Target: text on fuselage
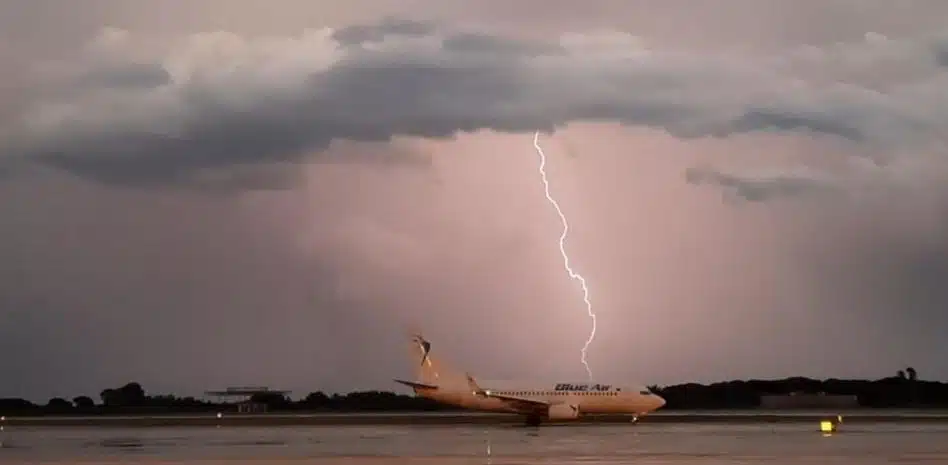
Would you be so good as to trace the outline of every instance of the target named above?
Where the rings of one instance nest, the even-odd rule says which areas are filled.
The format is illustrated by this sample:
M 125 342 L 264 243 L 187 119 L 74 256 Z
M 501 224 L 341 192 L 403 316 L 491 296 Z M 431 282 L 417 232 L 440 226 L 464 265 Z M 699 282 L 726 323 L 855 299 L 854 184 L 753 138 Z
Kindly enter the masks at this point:
M 612 386 L 611 385 L 595 384 L 583 384 L 561 383 L 557 383 L 554 389 L 556 391 L 564 391 L 587 392 L 589 391 L 602 392 L 611 390 Z

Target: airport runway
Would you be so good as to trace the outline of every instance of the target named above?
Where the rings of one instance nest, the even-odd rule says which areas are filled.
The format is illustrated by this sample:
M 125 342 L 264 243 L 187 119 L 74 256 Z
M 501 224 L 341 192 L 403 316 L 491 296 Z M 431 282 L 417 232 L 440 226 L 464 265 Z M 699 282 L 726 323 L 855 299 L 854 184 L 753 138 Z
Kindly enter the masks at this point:
M 450 413 L 334 413 L 312 414 L 240 414 L 222 413 L 220 418 L 214 413 L 191 415 L 119 416 L 85 416 L 6 417 L 0 424 L 8 428 L 23 427 L 149 427 L 285 426 L 298 426 L 387 425 L 391 426 L 404 425 L 458 426 L 463 425 L 514 425 L 523 423 L 523 419 L 517 415 L 454 412 Z M 943 423 L 948 424 L 948 410 L 882 410 L 861 409 L 845 411 L 764 411 L 760 410 L 740 411 L 660 411 L 641 418 L 640 423 L 655 424 L 753 424 L 792 423 L 813 424 L 823 419 L 842 414 L 846 423 Z M 568 422 L 572 424 L 629 424 L 633 418 L 625 415 L 595 415 Z
M 535 428 L 508 425 L 402 426 L 337 426 L 210 428 L 177 427 L 159 428 L 52 428 L 36 427 L 6 428 L 0 435 L 0 464 L 15 465 L 42 463 L 49 465 L 84 464 L 224 465 L 381 464 L 426 463 L 444 465 L 471 464 L 540 464 L 563 463 L 696 465 L 741 463 L 754 465 L 827 464 L 882 465 L 896 462 L 904 465 L 948 463 L 948 423 L 887 423 L 845 425 L 836 435 L 822 435 L 813 424 L 795 423 L 755 424 L 660 423 L 620 424 L 579 424 L 559 427 Z

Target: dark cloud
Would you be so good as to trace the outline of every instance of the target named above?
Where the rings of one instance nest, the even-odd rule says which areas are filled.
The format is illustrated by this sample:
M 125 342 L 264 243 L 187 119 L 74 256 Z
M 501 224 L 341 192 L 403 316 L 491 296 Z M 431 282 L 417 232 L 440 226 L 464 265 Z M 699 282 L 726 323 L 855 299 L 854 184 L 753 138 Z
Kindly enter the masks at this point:
M 401 19 L 394 17 L 385 17 L 374 25 L 355 25 L 344 27 L 333 32 L 332 38 L 343 45 L 359 45 L 366 42 L 378 42 L 392 36 L 421 37 L 435 33 L 438 28 L 434 23 Z
M 704 167 L 693 167 L 686 170 L 685 177 L 688 182 L 694 184 L 708 184 L 722 188 L 727 192 L 750 202 L 762 202 L 783 197 L 795 197 L 803 194 L 812 195 L 839 195 L 843 193 L 842 188 L 831 180 L 813 176 L 781 174 L 773 175 L 760 174 L 756 175 L 742 175 L 730 174 Z
M 823 86 L 794 79 L 781 73 L 780 60 L 664 52 L 644 49 L 630 36 L 618 33 L 564 36 L 559 43 L 528 42 L 484 33 L 438 29 L 431 24 L 389 18 L 374 26 L 355 26 L 332 31 L 309 31 L 298 37 L 249 39 L 225 33 L 196 35 L 152 63 L 124 62 L 135 55 L 128 34 L 112 31 L 83 66 L 92 69 L 67 93 L 35 101 L 6 139 L 4 156 L 40 161 L 107 183 L 168 183 L 192 177 L 193 171 L 242 164 L 293 162 L 321 150 L 334 140 L 385 141 L 400 135 L 439 138 L 485 129 L 513 132 L 547 129 L 575 120 L 610 121 L 661 128 L 679 137 L 717 136 L 766 130 L 812 132 L 896 147 L 932 137 L 946 120 L 940 111 L 918 112 L 913 106 L 942 92 L 937 84 L 922 79 L 885 95 L 854 83 Z M 906 60 L 932 60 L 930 41 L 921 39 L 905 49 Z M 870 41 L 855 48 L 868 56 L 878 44 Z M 99 80 L 95 89 L 88 89 L 92 78 Z

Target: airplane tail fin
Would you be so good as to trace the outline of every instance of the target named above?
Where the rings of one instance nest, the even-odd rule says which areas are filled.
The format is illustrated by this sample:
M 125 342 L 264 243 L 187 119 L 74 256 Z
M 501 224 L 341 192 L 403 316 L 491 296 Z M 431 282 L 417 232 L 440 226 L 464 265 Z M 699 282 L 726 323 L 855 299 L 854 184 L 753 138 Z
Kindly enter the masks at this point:
M 442 365 L 438 359 L 432 356 L 432 344 L 419 332 L 412 334 L 411 345 L 414 362 L 417 368 L 417 373 L 416 377 L 418 382 L 434 386 L 449 384 L 455 384 L 458 380 L 458 374 L 446 367 Z
M 437 385 L 441 376 L 439 364 L 431 356 L 431 343 L 424 338 L 419 332 L 412 335 L 411 342 L 413 357 L 417 372 L 416 379 L 423 383 L 431 385 Z

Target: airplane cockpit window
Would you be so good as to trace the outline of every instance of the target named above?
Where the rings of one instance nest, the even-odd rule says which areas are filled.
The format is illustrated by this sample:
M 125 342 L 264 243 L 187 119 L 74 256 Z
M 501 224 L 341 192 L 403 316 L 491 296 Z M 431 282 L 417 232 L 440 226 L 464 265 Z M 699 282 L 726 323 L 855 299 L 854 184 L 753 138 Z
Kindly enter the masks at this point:
M 640 391 L 639 394 L 649 396 L 653 394 L 651 392 L 647 390 L 642 390 L 644 391 Z

